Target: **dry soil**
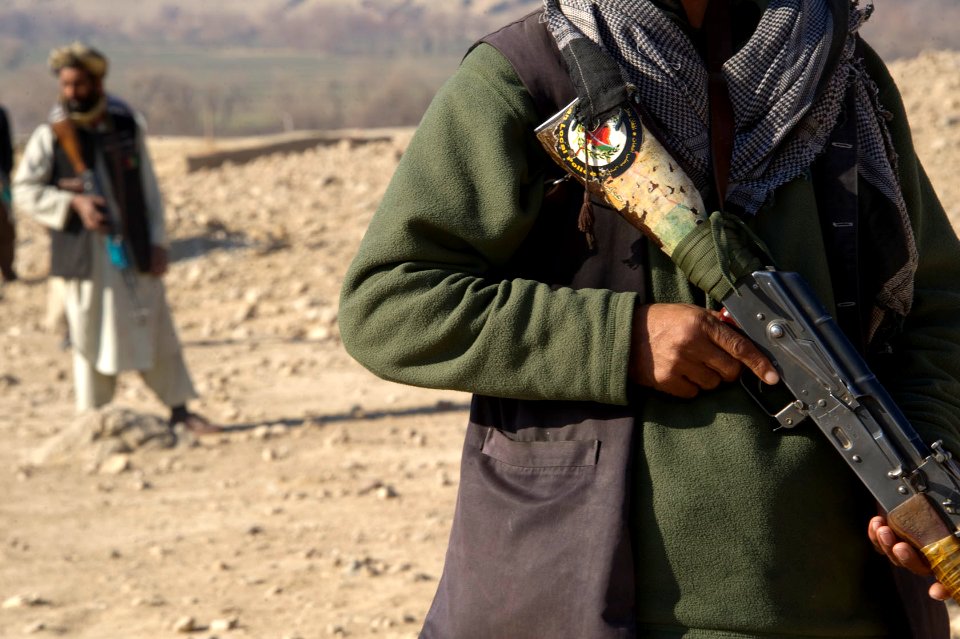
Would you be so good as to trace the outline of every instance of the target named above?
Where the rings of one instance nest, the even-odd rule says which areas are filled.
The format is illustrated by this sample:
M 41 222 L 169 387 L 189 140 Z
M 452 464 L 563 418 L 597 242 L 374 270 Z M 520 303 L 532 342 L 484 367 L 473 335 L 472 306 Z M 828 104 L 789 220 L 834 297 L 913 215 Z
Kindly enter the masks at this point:
M 61 350 L 59 332 L 44 325 L 48 250 L 45 232 L 27 220 L 19 222 L 18 266 L 23 280 L 0 290 L 0 551 L 0 637 L 59 636 L 93 639 L 220 638 L 415 637 L 438 581 L 457 488 L 459 451 L 468 398 L 460 393 L 411 388 L 378 380 L 346 356 L 337 334 L 337 296 L 342 277 L 409 136 L 404 130 L 387 142 L 364 145 L 339 144 L 294 155 L 264 157 L 252 163 L 187 174 L 183 157 L 210 145 L 202 140 L 154 139 L 150 141 L 167 206 L 174 261 L 167 277 L 168 295 L 201 398 L 195 408 L 227 427 L 224 434 L 195 440 L 185 435 L 175 447 L 155 434 L 164 410 L 135 375 L 123 375 L 114 408 L 84 420 L 74 417 L 69 353 Z M 931 53 L 892 65 L 909 110 L 918 150 L 953 222 L 960 223 L 960 182 L 954 177 L 960 156 L 960 53 Z

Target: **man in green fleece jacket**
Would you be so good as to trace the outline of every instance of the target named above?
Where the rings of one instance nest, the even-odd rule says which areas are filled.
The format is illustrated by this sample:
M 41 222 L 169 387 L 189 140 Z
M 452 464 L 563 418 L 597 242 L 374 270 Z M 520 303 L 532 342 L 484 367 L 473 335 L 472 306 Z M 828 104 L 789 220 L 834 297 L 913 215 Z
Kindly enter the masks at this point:
M 536 127 L 578 94 L 559 49 L 582 37 L 602 45 L 640 98 L 644 116 L 710 204 L 739 214 L 765 242 L 781 269 L 800 272 L 857 343 L 921 435 L 960 451 L 960 245 L 914 153 L 901 100 L 883 64 L 855 33 L 869 13 L 844 0 L 732 0 L 732 57 L 722 66 L 736 123 L 728 187 L 721 203 L 711 164 L 704 30 L 706 0 L 545 0 L 544 10 L 483 39 L 436 97 L 404 156 L 343 283 L 340 329 L 347 351 L 382 378 L 420 386 L 455 389 L 474 393 L 463 453 L 459 495 L 444 570 L 421 636 L 448 638 L 640 637 L 697 639 L 947 637 L 942 603 L 916 615 L 924 600 L 910 600 L 906 568 L 927 573 L 923 561 L 878 518 L 875 503 L 821 434 L 809 425 L 782 432 L 734 380 L 743 369 L 775 382 L 777 373 L 757 349 L 724 324 L 675 266 L 615 213 L 594 202 L 592 224 L 579 224 L 583 191 L 550 160 L 533 134 Z M 855 288 L 837 265 L 851 260 L 830 228 L 855 229 Z M 857 175 L 836 191 L 835 153 L 852 152 Z M 834 207 L 854 212 L 853 222 L 835 217 Z M 838 129 L 854 135 L 856 143 L 837 142 Z M 946 596 L 935 583 L 929 594 Z

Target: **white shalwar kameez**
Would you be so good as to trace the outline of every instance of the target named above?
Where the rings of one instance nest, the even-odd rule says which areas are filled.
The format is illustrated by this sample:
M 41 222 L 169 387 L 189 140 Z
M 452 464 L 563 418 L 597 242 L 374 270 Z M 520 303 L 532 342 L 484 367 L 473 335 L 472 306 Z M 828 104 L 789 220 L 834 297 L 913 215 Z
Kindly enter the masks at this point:
M 90 279 L 66 279 L 63 286 L 66 317 L 73 349 L 77 411 L 98 407 L 113 399 L 117 373 L 128 370 L 139 371 L 145 382 L 168 407 L 179 406 L 196 396 L 184 359 L 166 299 L 162 279 L 132 269 L 135 295 L 121 273 L 110 261 L 106 246 L 106 236 L 98 233 L 87 233 L 92 249 Z M 53 169 L 55 135 L 48 124 L 37 128 L 28 142 L 14 178 L 14 199 L 17 209 L 53 229 L 62 230 L 70 217 L 70 202 L 74 194 L 49 184 Z M 138 137 L 141 173 L 152 245 L 166 245 L 163 206 L 159 188 L 143 138 L 141 125 Z M 108 176 L 104 154 L 98 149 L 94 169 L 98 176 Z M 101 178 L 100 184 L 105 196 L 117 210 L 109 181 Z

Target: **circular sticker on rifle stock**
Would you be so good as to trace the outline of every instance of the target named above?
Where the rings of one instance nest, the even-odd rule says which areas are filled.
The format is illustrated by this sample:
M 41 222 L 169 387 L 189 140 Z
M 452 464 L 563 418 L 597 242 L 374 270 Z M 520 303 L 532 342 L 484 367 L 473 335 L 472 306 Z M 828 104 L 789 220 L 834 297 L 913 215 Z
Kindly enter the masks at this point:
M 616 114 L 589 132 L 576 117 L 571 107 L 571 113 L 560 123 L 557 133 L 557 151 L 577 171 L 585 177 L 589 166 L 589 178 L 612 177 L 620 175 L 632 164 L 643 138 L 638 117 L 632 109 L 620 108 Z

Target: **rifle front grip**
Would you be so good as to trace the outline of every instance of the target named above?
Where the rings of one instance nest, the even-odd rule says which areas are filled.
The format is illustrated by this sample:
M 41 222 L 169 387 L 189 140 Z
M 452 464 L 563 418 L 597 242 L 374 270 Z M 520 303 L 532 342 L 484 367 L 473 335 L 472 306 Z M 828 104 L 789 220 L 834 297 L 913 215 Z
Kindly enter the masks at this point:
M 960 541 L 952 534 L 942 539 L 923 547 L 921 551 L 929 562 L 937 581 L 944 585 L 954 600 L 960 604 Z
M 932 500 L 924 494 L 916 494 L 888 514 L 888 523 L 896 534 L 920 550 L 928 562 L 938 582 L 945 586 L 953 599 L 960 604 L 960 542 L 951 526 L 947 524 Z

